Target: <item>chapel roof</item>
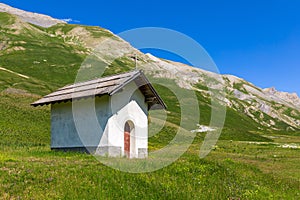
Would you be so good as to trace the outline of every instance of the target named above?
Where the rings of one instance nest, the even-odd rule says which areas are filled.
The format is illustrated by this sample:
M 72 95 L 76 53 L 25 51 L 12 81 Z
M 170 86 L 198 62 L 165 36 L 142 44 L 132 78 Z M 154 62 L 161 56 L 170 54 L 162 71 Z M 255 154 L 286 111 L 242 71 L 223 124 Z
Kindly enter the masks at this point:
M 47 95 L 35 102 L 30 105 L 35 106 L 40 106 L 70 101 L 79 99 L 92 97 L 105 95 L 109 95 L 111 96 L 120 91 L 130 82 L 134 82 L 145 97 L 145 101 L 149 104 L 148 105 L 149 110 L 153 106 L 154 108 L 167 109 L 165 104 L 154 88 L 141 70 L 135 70 L 128 72 L 114 75 L 83 82 L 75 83 L 71 85 L 68 85 L 59 89 L 54 92 Z

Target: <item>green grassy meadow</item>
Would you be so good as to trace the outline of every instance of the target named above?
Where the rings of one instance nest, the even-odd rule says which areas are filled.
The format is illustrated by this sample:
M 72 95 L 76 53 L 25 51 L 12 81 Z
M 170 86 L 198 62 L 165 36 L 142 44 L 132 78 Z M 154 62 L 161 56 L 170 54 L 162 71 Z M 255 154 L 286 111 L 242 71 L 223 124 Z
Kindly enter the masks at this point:
M 213 151 L 204 159 L 199 158 L 199 150 L 205 133 L 198 134 L 188 151 L 174 163 L 155 172 L 134 174 L 116 170 L 102 164 L 91 155 L 71 152 L 56 152 L 50 150 L 50 126 L 49 122 L 50 114 L 48 107 L 32 108 L 29 104 L 37 98 L 26 94 L 11 94 L 2 92 L 0 97 L 0 114 L 1 118 L 0 125 L 0 199 L 300 199 L 299 155 L 300 149 L 279 148 L 279 144 L 300 143 L 300 136 L 275 135 L 271 141 L 258 142 L 256 137 L 253 142 L 226 140 L 219 140 Z M 169 123 L 157 136 L 149 139 L 149 150 L 154 150 L 168 143 L 176 126 Z
M 106 166 L 90 155 L 83 153 L 50 151 L 50 107 L 31 107 L 30 104 L 44 95 L 74 81 L 76 74 L 88 51 L 80 42 L 70 37 L 53 36 L 58 32 L 66 34 L 77 26 L 73 25 L 57 25 L 47 29 L 24 23 L 20 33 L 10 26 L 16 19 L 7 13 L 0 13 L 0 41 L 5 41 L 2 46 L 5 49 L 0 51 L 0 67 L 10 70 L 14 73 L 0 69 L 0 199 L 154 199 L 287 199 L 300 199 L 300 149 L 284 148 L 279 146 L 286 144 L 300 145 L 300 131 L 272 131 L 265 129 L 257 129 L 260 125 L 241 112 L 228 108 L 225 122 L 221 137 L 211 153 L 203 159 L 198 158 L 200 147 L 205 137 L 205 133 L 198 133 L 189 149 L 176 161 L 170 165 L 154 172 L 133 174 L 119 171 Z M 172 92 L 165 87 L 154 85 L 158 92 L 162 97 L 167 105 L 167 122 L 159 133 L 149 138 L 149 150 L 154 151 L 167 145 L 174 137 L 180 124 L 181 110 L 178 101 Z M 199 92 L 195 92 L 199 105 L 201 116 L 199 121 L 195 121 L 192 116 L 185 116 L 186 124 L 182 127 L 188 130 L 196 129 L 196 123 L 209 125 L 211 114 L 210 99 L 204 96 Z M 127 58 L 120 58 L 111 64 L 105 72 L 106 75 L 131 70 L 135 63 Z M 101 29 L 93 27 L 85 27 L 94 38 L 111 37 L 110 33 Z M 156 80 L 171 85 L 177 85 L 170 80 Z M 202 85 L 197 85 L 198 89 L 207 90 L 208 88 Z M 155 129 L 155 122 L 160 120 L 159 114 L 157 119 L 151 119 Z M 281 130 L 285 130 L 287 124 L 280 124 Z M 188 111 L 192 112 L 194 107 L 190 106 Z M 178 91 L 183 90 L 178 87 Z

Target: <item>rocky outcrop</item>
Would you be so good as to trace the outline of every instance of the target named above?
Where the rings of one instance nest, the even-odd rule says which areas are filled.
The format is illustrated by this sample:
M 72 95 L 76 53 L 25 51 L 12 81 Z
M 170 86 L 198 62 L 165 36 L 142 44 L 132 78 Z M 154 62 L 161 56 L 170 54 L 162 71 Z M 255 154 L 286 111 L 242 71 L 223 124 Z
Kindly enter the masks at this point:
M 221 75 L 206 71 L 179 63 L 160 59 L 150 54 L 147 54 L 149 64 L 141 65 L 142 68 L 157 77 L 163 78 L 174 79 L 180 87 L 188 89 L 195 89 L 201 91 L 201 93 L 219 99 L 219 101 L 227 106 L 232 108 L 239 112 L 242 110 L 247 115 L 262 126 L 276 130 L 277 130 L 277 122 L 283 122 L 289 125 L 289 130 L 293 130 L 296 128 L 300 129 L 300 99 L 296 93 L 279 92 L 274 88 L 262 89 L 238 77 L 230 75 Z M 212 92 L 215 90 L 220 90 L 227 93 L 219 96 L 220 93 Z M 196 84 L 202 86 L 201 89 L 197 88 Z M 159 71 L 159 73 L 154 73 L 155 71 Z M 208 88 L 206 90 L 202 88 Z
M 276 90 L 274 87 L 270 87 L 272 88 L 267 88 L 263 90 L 266 94 L 282 100 L 295 106 L 296 107 L 300 108 L 300 99 L 296 93 L 281 92 Z
M 14 15 L 18 17 L 22 20 L 26 22 L 30 23 L 43 27 L 50 27 L 59 23 L 66 23 L 65 21 L 59 20 L 46 15 L 35 13 L 25 11 L 15 8 L 14 8 L 2 3 L 0 3 L 0 12 L 6 12 Z

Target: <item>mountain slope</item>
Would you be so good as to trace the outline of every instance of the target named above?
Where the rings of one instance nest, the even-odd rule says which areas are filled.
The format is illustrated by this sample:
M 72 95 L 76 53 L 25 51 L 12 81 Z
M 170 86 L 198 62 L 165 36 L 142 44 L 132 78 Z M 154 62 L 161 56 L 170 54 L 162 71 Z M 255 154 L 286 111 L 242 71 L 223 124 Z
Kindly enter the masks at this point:
M 199 124 L 209 125 L 211 108 L 211 95 L 218 99 L 219 103 L 227 106 L 227 116 L 223 133 L 221 137 L 228 139 L 236 139 L 243 140 L 243 137 L 265 140 L 260 134 L 270 132 L 293 134 L 300 129 L 299 97 L 295 94 L 282 93 L 271 89 L 261 89 L 246 81 L 230 75 L 224 75 L 220 78 L 217 74 L 182 64 L 157 58 L 149 54 L 144 54 L 134 48 L 130 44 L 109 31 L 99 27 L 95 27 L 67 24 L 62 21 L 49 19 L 49 25 L 37 26 L 42 25 L 29 19 L 34 18 L 37 14 L 18 12 L 20 13 L 12 16 L 12 11 L 6 9 L 5 5 L 0 4 L 0 15 L 0 78 L 1 84 L 0 88 L 3 92 L 9 89 L 21 89 L 33 94 L 44 95 L 60 87 L 74 82 L 78 70 L 86 58 L 93 59 L 94 66 L 84 66 L 82 70 L 88 72 L 85 80 L 98 77 L 99 62 L 106 65 L 105 75 L 131 70 L 135 67 L 133 54 L 138 56 L 138 67 L 144 70 L 153 79 L 164 81 L 170 84 L 176 83 L 179 90 L 191 90 L 195 91 L 198 101 L 201 116 Z M 179 125 L 180 108 L 177 107 L 178 102 L 172 93 L 166 89 L 157 85 L 156 87 L 167 104 L 169 109 L 168 119 Z M 89 57 L 98 43 L 103 42 L 101 48 L 96 50 L 102 55 L 102 59 Z M 193 126 L 187 128 L 191 131 L 196 125 L 196 121 Z M 219 91 L 220 85 L 224 86 L 223 91 Z M 41 19 L 48 20 L 43 15 Z
M 36 13 L 28 12 L 18 9 L 14 8 L 2 3 L 0 3 L 0 12 L 4 12 L 12 14 L 16 16 L 26 22 L 30 23 L 43 27 L 50 27 L 56 24 L 61 23 L 65 23 L 65 22 L 61 20 L 55 19 L 46 15 L 44 15 Z

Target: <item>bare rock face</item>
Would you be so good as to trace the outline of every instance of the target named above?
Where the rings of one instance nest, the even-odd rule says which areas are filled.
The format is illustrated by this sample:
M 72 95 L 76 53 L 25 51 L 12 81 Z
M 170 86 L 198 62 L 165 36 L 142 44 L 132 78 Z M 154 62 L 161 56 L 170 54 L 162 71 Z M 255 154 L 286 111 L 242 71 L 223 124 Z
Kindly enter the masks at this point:
M 296 93 L 291 93 L 278 91 L 273 87 L 271 88 L 267 88 L 263 90 L 266 94 L 274 96 L 282 100 L 294 105 L 295 106 L 299 108 L 300 108 L 300 99 Z
M 65 21 L 59 20 L 46 15 L 29 12 L 14 8 L 2 3 L 0 3 L 0 12 L 4 12 L 12 14 L 16 16 L 22 20 L 26 22 L 30 23 L 43 27 L 50 27 L 59 23 L 66 23 Z
M 147 66 L 141 66 L 144 70 L 152 72 L 155 71 L 160 71 L 155 76 L 162 78 L 174 79 L 180 87 L 188 89 L 198 89 L 192 86 L 196 83 L 206 86 L 211 89 L 223 90 L 228 92 L 228 98 L 214 94 L 214 98 L 216 98 L 227 106 L 239 111 L 243 109 L 245 114 L 261 125 L 275 130 L 277 121 L 281 121 L 287 124 L 292 128 L 299 128 L 300 120 L 298 119 L 300 108 L 300 99 L 296 93 L 279 92 L 274 88 L 261 89 L 253 84 L 235 76 L 229 75 L 221 75 L 188 66 L 184 64 L 174 62 L 160 59 L 150 54 L 146 54 L 151 62 Z M 268 120 L 264 118 L 265 114 L 274 119 Z M 292 113 L 288 113 L 288 109 L 292 109 Z M 200 93 L 204 93 L 208 91 L 201 90 Z M 220 78 L 225 80 L 221 82 Z M 208 94 L 212 94 L 209 90 Z M 256 116 L 258 112 L 260 116 Z

